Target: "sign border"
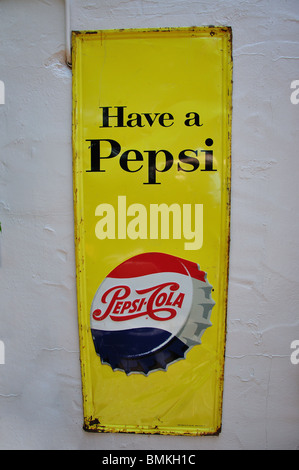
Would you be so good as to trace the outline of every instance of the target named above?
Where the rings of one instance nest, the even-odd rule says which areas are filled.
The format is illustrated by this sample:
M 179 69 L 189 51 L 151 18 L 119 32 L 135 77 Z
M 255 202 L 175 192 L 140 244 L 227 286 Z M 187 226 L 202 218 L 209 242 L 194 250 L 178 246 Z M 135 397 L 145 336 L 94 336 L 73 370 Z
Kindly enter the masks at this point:
M 85 31 L 72 31 L 72 63 L 73 73 L 72 92 L 73 96 L 72 103 L 72 131 L 73 165 L 74 220 L 76 267 L 77 299 L 77 311 L 79 327 L 80 356 L 81 370 L 84 422 L 83 429 L 90 432 L 121 432 L 143 434 L 186 435 L 192 436 L 207 435 L 217 435 L 221 432 L 225 352 L 226 337 L 229 266 L 231 193 L 231 147 L 233 66 L 232 53 L 232 29 L 228 26 L 202 26 L 200 27 L 128 29 Z M 77 77 L 81 75 L 78 71 L 77 58 L 80 53 L 81 40 L 100 38 L 104 35 L 114 35 L 118 33 L 126 37 L 143 34 L 147 35 L 154 34 L 167 34 L 203 36 L 207 35 L 226 38 L 226 49 L 223 53 L 224 62 L 223 69 L 223 82 L 227 90 L 227 100 L 226 104 L 227 120 L 222 124 L 227 136 L 226 161 L 226 174 L 222 178 L 223 192 L 227 209 L 223 215 L 224 219 L 223 224 L 224 229 L 223 234 L 227 243 L 223 244 L 225 251 L 221 257 L 224 263 L 225 277 L 222 284 L 224 296 L 223 315 L 221 332 L 223 332 L 222 369 L 219 381 L 219 422 L 214 430 L 206 429 L 200 425 L 192 427 L 184 426 L 170 427 L 142 426 L 101 425 L 97 418 L 93 416 L 93 409 L 92 398 L 88 392 L 88 384 L 91 376 L 87 358 L 86 338 L 88 333 L 84 309 L 85 273 L 85 262 L 82 248 L 84 241 L 84 220 L 82 210 L 83 205 L 80 200 L 83 194 L 82 187 L 82 169 L 80 165 L 80 158 L 77 152 L 81 138 L 78 123 L 80 116 L 80 111 L 77 106 L 78 94 L 78 88 Z

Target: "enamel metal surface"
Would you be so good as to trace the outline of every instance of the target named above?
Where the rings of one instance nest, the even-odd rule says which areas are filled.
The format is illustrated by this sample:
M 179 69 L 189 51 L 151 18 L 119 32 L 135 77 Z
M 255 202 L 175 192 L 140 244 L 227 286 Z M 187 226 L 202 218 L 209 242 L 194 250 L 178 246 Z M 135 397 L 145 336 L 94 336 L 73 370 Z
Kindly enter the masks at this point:
M 84 411 L 84 430 L 98 432 L 128 432 L 188 435 L 218 434 L 221 427 L 229 253 L 230 200 L 231 95 L 232 86 L 231 31 L 229 27 L 200 27 L 193 28 L 146 30 L 84 31 L 73 33 L 73 162 L 78 311 Z

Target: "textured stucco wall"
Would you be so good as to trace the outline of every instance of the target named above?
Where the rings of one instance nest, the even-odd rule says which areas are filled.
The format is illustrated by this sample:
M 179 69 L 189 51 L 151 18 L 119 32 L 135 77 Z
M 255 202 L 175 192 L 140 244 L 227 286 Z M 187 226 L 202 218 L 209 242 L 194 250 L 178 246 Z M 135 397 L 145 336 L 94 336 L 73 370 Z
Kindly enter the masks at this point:
M 0 106 L 0 221 L 3 229 L 0 235 L 0 340 L 5 346 L 5 365 L 0 364 L 0 449 L 178 449 L 296 449 L 299 445 L 299 366 L 290 362 L 290 343 L 299 337 L 299 259 L 298 215 L 299 177 L 298 149 L 299 141 L 299 105 L 290 103 L 291 82 L 299 78 L 299 0 L 101 0 L 72 0 L 71 29 L 96 29 L 206 25 L 230 25 L 233 29 L 234 85 L 233 96 L 232 191 L 230 275 L 222 434 L 217 437 L 182 437 L 111 434 L 86 434 L 82 429 L 81 383 L 77 323 L 73 221 L 71 125 L 71 71 L 64 63 L 65 31 L 63 0 L 0 0 L 0 78 L 5 84 L 5 104 Z

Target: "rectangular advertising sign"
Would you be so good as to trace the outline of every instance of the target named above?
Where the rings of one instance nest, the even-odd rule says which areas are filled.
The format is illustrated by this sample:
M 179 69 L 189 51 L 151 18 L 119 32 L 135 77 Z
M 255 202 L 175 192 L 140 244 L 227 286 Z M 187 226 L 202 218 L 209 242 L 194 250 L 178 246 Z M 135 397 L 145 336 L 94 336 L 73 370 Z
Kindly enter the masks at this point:
M 221 428 L 229 254 L 231 110 L 232 80 L 231 31 L 229 27 L 194 27 L 177 29 L 94 31 L 73 32 L 73 158 L 77 292 L 84 414 L 84 429 L 97 432 L 125 432 L 187 435 L 218 434 Z

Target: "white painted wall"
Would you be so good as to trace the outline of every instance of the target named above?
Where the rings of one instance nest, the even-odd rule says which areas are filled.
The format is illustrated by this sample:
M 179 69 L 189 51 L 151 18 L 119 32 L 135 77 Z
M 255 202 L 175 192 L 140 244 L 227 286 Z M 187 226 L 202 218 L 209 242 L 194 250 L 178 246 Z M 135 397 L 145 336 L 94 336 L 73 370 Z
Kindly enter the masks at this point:
M 299 337 L 299 235 L 298 205 L 299 187 L 299 105 L 290 103 L 291 82 L 299 78 L 299 0 L 72 0 L 71 29 L 97 29 L 205 25 L 230 25 L 233 29 L 234 82 L 233 105 L 232 184 L 231 245 L 227 340 L 222 433 L 217 437 L 183 437 L 111 434 L 87 434 L 82 429 L 81 383 L 77 323 L 73 223 L 71 121 L 71 71 L 64 63 L 65 32 L 63 0 L 0 0 L 0 79 L 5 83 L 5 104 L 0 106 L 0 219 L 2 226 L 0 237 L 0 340 L 5 346 L 5 364 L 0 364 L 0 449 L 278 449 L 294 449 L 299 447 L 299 366 L 290 362 L 290 343 Z

